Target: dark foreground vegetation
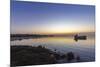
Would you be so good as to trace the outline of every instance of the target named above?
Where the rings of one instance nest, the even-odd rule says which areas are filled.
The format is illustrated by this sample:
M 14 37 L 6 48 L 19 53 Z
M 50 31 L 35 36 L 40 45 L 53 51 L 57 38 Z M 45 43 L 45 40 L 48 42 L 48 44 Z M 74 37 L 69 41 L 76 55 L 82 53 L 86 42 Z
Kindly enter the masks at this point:
M 67 61 L 65 62 L 71 62 L 73 60 L 77 60 L 74 62 L 76 62 L 80 61 L 80 57 L 78 55 L 76 58 L 73 52 L 69 52 L 65 54 L 61 55 L 54 51 L 50 51 L 52 50 L 46 48 L 42 46 L 33 47 L 31 46 L 11 46 L 11 66 L 18 66 L 33 65 L 37 65 L 48 64 L 52 64 L 59 63 L 59 61 L 63 59 Z

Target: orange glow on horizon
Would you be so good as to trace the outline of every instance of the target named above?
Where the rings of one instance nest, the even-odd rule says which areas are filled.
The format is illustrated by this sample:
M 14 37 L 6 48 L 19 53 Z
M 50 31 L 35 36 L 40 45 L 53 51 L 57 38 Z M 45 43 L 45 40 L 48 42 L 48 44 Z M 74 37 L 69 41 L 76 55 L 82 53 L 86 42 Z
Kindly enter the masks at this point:
M 31 31 L 32 31 L 33 34 L 71 34 L 85 32 L 94 32 L 95 30 L 95 29 L 94 25 L 78 24 L 64 24 L 64 22 L 61 22 L 57 23 L 56 21 L 56 24 L 52 24 L 48 26 L 48 25 L 39 26 L 35 27 L 33 27 Z M 54 23 L 55 23 L 55 22 L 54 21 Z M 63 23 L 63 24 L 62 25 L 62 23 Z

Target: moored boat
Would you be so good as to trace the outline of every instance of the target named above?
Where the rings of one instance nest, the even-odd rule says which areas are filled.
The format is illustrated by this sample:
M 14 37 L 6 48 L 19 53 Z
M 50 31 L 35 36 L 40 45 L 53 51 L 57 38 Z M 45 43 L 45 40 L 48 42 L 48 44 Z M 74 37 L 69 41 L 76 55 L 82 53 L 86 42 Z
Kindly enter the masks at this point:
M 87 36 L 83 35 L 84 36 L 80 36 L 76 34 L 74 37 L 75 42 L 76 41 L 81 40 L 86 40 L 87 38 Z

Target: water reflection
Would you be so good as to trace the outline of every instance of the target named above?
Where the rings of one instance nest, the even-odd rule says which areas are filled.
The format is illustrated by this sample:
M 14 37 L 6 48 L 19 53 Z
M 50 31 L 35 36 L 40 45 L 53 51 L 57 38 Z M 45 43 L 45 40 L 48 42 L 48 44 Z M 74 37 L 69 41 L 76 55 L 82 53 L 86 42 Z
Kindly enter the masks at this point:
M 73 52 L 79 55 L 80 55 L 81 59 L 83 59 L 83 61 L 94 61 L 95 59 L 95 42 L 94 37 L 89 38 L 88 36 L 87 40 L 79 40 L 76 42 L 73 37 L 46 37 L 44 38 L 37 38 L 29 39 L 17 40 L 11 41 L 11 45 L 26 45 L 37 46 L 41 45 L 45 46 L 45 47 L 50 49 L 54 51 L 56 50 L 56 51 L 60 53 Z

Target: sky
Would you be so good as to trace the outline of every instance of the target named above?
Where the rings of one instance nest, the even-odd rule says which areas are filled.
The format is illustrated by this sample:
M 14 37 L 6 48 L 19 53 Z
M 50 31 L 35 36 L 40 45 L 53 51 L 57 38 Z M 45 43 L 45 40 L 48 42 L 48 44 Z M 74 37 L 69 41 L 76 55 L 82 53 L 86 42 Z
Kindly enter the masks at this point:
M 95 6 L 91 5 L 80 5 L 64 4 L 50 3 L 34 2 L 17 1 L 13 0 L 11 3 L 11 34 L 62 34 L 67 33 L 65 34 L 69 33 L 84 32 L 94 32 L 95 30 Z

